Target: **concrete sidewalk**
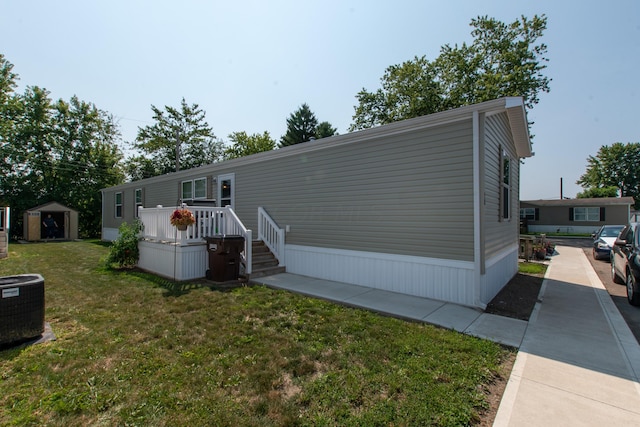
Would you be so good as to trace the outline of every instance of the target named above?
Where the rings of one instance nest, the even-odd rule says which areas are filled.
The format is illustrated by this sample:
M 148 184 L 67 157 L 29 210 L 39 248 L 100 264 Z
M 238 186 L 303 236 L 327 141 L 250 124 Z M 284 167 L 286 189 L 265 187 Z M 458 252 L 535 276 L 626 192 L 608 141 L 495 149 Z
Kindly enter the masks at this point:
M 640 367 L 640 347 L 581 249 L 559 246 L 548 270 L 541 291 L 541 301 L 534 309 L 493 426 L 601 426 L 606 425 L 625 426 L 640 425 L 640 385 L 637 378 Z
M 557 251 L 546 274 L 540 294 L 542 302 L 537 303 L 529 322 L 489 314 L 467 307 L 359 286 L 317 279 L 285 273 L 256 279 L 255 282 L 411 320 L 425 322 L 519 348 L 518 354 L 493 426 L 597 426 L 608 425 L 623 426 L 640 425 L 640 347 L 581 249 L 558 245 Z

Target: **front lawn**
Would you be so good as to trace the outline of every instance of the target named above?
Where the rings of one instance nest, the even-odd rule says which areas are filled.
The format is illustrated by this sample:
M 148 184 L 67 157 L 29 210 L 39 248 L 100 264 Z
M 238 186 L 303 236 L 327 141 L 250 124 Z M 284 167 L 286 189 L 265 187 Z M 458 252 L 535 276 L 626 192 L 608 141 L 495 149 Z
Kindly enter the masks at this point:
M 324 425 L 465 425 L 478 423 L 487 407 L 486 391 L 496 376 L 508 376 L 508 372 L 501 372 L 500 364 L 511 355 L 509 350 L 491 342 L 421 324 L 407 322 L 287 292 L 260 287 L 245 287 L 225 292 L 189 284 L 174 284 L 144 273 L 111 271 L 100 267 L 108 249 L 97 242 L 67 242 L 61 243 L 11 244 L 9 258 L 0 261 L 0 276 L 37 272 L 45 278 L 46 298 L 46 321 L 50 323 L 58 341 L 0 350 L 0 425 L 143 425 L 166 426 L 189 425 L 241 426 Z

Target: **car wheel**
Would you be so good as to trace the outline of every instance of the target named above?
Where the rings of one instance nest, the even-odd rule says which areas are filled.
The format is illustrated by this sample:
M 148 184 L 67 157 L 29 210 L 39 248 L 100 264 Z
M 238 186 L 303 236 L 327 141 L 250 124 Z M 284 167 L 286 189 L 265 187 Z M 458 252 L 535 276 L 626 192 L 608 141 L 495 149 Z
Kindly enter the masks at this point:
M 628 272 L 626 281 L 627 295 L 628 301 L 631 305 L 638 306 L 640 305 L 640 293 L 636 287 L 632 272 Z
M 611 277 L 613 282 L 617 284 L 622 284 L 626 283 L 616 274 L 614 259 L 614 258 L 615 257 L 611 256 Z
M 595 249 L 593 247 L 592 251 L 592 255 L 594 259 L 594 260 L 598 260 L 599 259 L 597 253 Z

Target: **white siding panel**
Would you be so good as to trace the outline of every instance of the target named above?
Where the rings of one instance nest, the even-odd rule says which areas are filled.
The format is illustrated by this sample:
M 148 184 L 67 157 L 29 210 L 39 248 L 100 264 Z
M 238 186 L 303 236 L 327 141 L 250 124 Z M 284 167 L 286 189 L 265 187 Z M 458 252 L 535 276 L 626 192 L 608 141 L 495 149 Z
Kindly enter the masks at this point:
M 104 241 L 113 241 L 117 239 L 119 235 L 119 231 L 118 228 L 108 227 L 104 227 L 102 228 L 102 232 L 101 239 Z
M 380 289 L 476 307 L 480 305 L 476 297 L 474 278 L 474 264 L 471 262 L 357 251 L 332 249 L 294 245 L 286 245 L 287 272 L 329 280 L 360 285 Z
M 512 245 L 504 250 L 499 254 L 488 260 L 486 264 L 486 271 L 481 280 L 481 292 L 480 299 L 483 304 L 487 305 L 515 275 L 518 271 L 518 245 Z
M 190 245 L 186 246 L 182 245 L 174 245 L 156 242 L 139 241 L 140 257 L 138 263 L 138 267 L 164 277 L 180 281 L 201 278 L 205 277 L 206 270 L 208 267 L 208 253 L 206 249 L 206 244 Z

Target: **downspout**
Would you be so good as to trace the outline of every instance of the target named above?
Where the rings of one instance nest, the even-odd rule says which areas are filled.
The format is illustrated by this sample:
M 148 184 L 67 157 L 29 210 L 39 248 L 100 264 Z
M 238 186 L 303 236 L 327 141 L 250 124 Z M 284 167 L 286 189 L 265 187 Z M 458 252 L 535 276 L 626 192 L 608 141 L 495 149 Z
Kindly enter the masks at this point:
M 473 211 L 474 231 L 473 235 L 474 241 L 474 306 L 484 309 L 487 305 L 481 301 L 481 297 L 482 276 L 484 272 L 484 231 L 482 227 L 484 211 L 484 152 L 481 140 L 484 114 L 482 118 L 479 112 L 475 110 L 472 117 L 472 121 L 473 167 L 473 203 L 474 207 Z

